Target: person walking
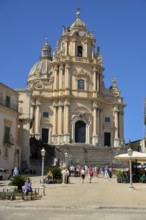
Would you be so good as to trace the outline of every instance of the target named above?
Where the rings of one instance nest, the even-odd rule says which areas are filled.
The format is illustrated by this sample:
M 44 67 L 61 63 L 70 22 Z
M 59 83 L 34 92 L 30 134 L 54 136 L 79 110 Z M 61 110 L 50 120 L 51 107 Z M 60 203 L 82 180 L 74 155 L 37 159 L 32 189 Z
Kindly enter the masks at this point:
M 85 170 L 85 168 L 82 168 L 81 171 L 81 175 L 82 183 L 84 183 L 85 177 L 85 173 L 86 175 Z
M 110 179 L 109 178 L 109 169 L 108 165 L 106 165 L 104 171 L 104 178 Z
M 112 170 L 112 166 L 109 166 L 109 173 L 108 171 L 109 175 L 110 180 L 112 177 L 113 171 Z
M 93 172 L 92 167 L 89 167 L 88 170 L 89 179 L 89 183 L 91 183 L 93 175 Z

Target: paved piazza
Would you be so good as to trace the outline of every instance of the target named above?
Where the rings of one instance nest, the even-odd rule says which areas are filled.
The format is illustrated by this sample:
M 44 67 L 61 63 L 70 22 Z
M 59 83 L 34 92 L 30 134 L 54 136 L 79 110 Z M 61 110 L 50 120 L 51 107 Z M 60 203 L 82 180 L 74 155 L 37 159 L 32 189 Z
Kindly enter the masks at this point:
M 146 219 L 146 184 L 138 183 L 134 183 L 135 190 L 130 190 L 127 183 L 120 184 L 116 182 L 116 178 L 110 179 L 112 180 L 107 179 L 94 177 L 91 184 L 86 177 L 84 185 L 79 177 L 70 177 L 70 184 L 45 184 L 46 188 L 46 194 L 43 198 L 39 200 L 25 201 L 0 201 L 0 206 L 1 220 L 10 219 L 14 219 L 19 216 L 19 220 L 28 218 L 32 220 L 35 215 L 35 220 L 43 218 L 43 220 L 48 219 L 56 220 L 57 219 L 77 219 L 98 219 L 112 219 L 116 217 L 118 220 L 125 219 L 133 219 L 142 220 Z M 33 187 L 39 187 L 40 177 L 36 176 L 35 177 L 31 177 L 33 185 Z M 0 181 L 0 190 L 7 185 L 8 181 Z

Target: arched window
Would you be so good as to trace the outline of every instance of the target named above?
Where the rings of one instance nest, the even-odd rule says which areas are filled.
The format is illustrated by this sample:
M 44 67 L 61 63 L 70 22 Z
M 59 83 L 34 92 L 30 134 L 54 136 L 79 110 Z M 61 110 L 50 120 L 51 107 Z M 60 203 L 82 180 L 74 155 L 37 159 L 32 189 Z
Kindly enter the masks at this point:
M 84 80 L 83 79 L 79 79 L 78 82 L 78 90 L 84 90 Z
M 82 46 L 78 46 L 77 49 L 77 55 L 78 57 L 82 57 L 82 50 L 83 50 Z

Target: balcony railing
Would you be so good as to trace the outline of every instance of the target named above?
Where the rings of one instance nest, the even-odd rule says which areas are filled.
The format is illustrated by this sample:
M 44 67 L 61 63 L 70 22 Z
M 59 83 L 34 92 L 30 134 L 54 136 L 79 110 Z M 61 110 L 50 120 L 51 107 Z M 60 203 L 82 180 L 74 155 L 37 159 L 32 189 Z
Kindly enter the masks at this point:
M 7 104 L 6 99 L 4 99 L 0 98 L 0 104 L 15 111 L 18 111 L 18 105 L 10 102 L 9 105 Z

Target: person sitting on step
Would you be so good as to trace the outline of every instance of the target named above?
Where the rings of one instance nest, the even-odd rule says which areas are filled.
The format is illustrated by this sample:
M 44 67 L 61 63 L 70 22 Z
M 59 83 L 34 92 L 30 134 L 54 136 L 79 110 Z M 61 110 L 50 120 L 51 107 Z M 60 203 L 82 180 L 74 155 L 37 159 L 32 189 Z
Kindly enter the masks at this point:
M 32 183 L 30 182 L 30 178 L 27 178 L 24 185 L 23 190 L 24 195 L 28 196 L 29 192 L 32 192 L 32 186 L 31 188 Z

